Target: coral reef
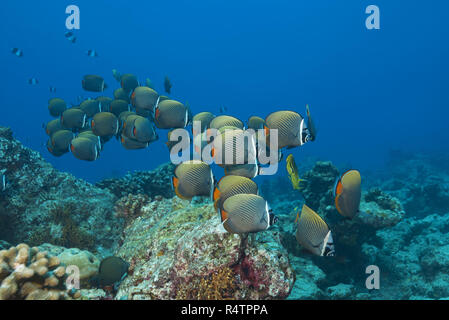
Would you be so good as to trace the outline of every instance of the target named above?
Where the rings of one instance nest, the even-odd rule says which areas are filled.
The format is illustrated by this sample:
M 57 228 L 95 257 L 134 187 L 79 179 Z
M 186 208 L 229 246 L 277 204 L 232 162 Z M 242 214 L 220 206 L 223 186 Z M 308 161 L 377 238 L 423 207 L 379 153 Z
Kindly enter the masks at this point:
M 0 300 L 15 300 L 19 299 L 32 300 L 53 300 L 79 298 L 81 293 L 75 291 L 66 289 L 65 284 L 66 271 L 59 258 L 54 256 L 50 256 L 46 251 L 41 251 L 35 247 L 31 248 L 25 244 L 20 244 L 15 247 L 0 251 Z
M 352 297 L 355 290 L 354 286 L 353 285 L 340 283 L 340 284 L 330 287 L 327 288 L 326 293 L 329 298 L 334 300 L 337 299 L 339 300 L 344 299 L 348 299 Z
M 174 196 L 171 184 L 171 178 L 175 166 L 171 163 L 163 163 L 155 169 L 151 171 L 138 171 L 126 174 L 123 178 L 114 178 L 106 179 L 96 183 L 97 187 L 109 190 L 113 194 L 118 198 L 122 198 L 131 194 L 136 195 L 140 194 L 148 196 L 149 198 L 153 198 L 157 196 L 161 196 L 166 198 L 170 198 Z
M 224 231 L 212 204 L 208 199 L 197 197 L 188 202 L 173 196 L 170 179 L 174 165 L 164 164 L 152 171 L 129 173 L 121 179 L 106 179 L 93 186 L 66 173 L 59 172 L 46 163 L 37 152 L 30 150 L 14 139 L 9 128 L 0 127 L 0 173 L 7 175 L 7 187 L 0 195 L 0 299 L 247 299 L 449 299 L 449 168 L 444 159 L 415 155 L 395 154 L 386 171 L 362 175 L 364 180 L 359 214 L 352 220 L 343 218 L 334 206 L 333 188 L 340 171 L 330 162 L 307 162 L 308 168 L 301 166 L 302 190 L 293 190 L 286 176 L 261 178 L 260 190 L 279 219 L 269 230 L 246 236 L 230 234 Z M 295 238 L 295 216 L 304 203 L 320 214 L 331 228 L 336 249 L 336 257 L 317 257 L 303 250 Z M 116 290 L 93 288 L 91 282 L 98 274 L 101 259 L 114 253 L 131 265 L 126 276 Z M 81 291 L 67 291 L 65 286 L 66 268 L 74 264 L 80 269 Z M 380 271 L 381 290 L 368 290 L 365 286 L 367 265 L 377 265 Z
M 379 266 L 381 275 L 381 291 L 377 294 L 386 299 L 421 299 L 425 298 L 436 299 L 449 297 L 449 279 L 448 275 L 449 269 L 449 214 L 442 216 L 434 214 L 421 219 L 415 217 L 405 219 L 393 227 L 377 231 L 377 236 L 382 240 L 378 246 L 367 244 L 363 245 L 363 253 L 369 258 L 370 262 Z
M 378 188 L 373 188 L 364 195 L 364 201 L 362 201 L 360 207 L 361 213 L 356 217 L 362 224 L 371 226 L 377 229 L 393 226 L 400 222 L 405 217 L 405 213 L 399 200 L 387 194 Z
M 285 298 L 291 290 L 294 280 L 294 275 L 289 265 L 287 254 L 280 244 L 277 233 L 268 231 L 243 239 L 238 235 L 229 234 L 220 228 L 220 221 L 211 203 L 196 199 L 191 203 L 177 198 L 169 199 L 160 198 L 141 208 L 142 215 L 134 220 L 124 231 L 123 244 L 116 253 L 130 264 L 129 276 L 121 283 L 116 299 L 172 299 L 185 297 L 195 299 L 199 298 L 250 299 Z
M 270 181 L 265 182 L 264 190 L 269 190 L 273 201 L 270 205 L 279 219 L 278 223 L 272 228 L 279 231 L 281 243 L 288 250 L 291 264 L 296 274 L 296 281 L 288 299 L 365 299 L 371 295 L 364 286 L 365 274 L 359 270 L 363 270 L 373 261 L 362 252 L 368 244 L 376 249 L 382 240 L 376 235 L 376 231 L 396 225 L 405 218 L 405 213 L 399 200 L 378 188 L 373 188 L 366 192 L 363 190 L 360 208 L 364 213 L 359 214 L 356 218 L 351 220 L 343 218 L 334 207 L 333 189 L 335 182 L 339 175 L 338 169 L 330 162 L 322 162 L 318 161 L 313 168 L 302 174 L 304 188 L 298 191 L 302 194 L 303 199 L 297 194 L 293 196 L 291 190 L 291 185 L 287 183 L 272 182 L 275 187 L 266 186 Z M 297 212 L 301 209 L 303 203 L 307 203 L 323 217 L 332 230 L 337 253 L 337 257 L 329 258 L 312 256 L 300 247 L 294 235 L 296 229 L 295 220 Z M 283 197 L 286 193 L 290 197 Z
M 305 200 L 305 203 L 312 209 L 325 215 L 329 213 L 332 214 L 336 212 L 334 206 L 333 189 L 335 182 L 339 175 L 339 171 L 331 162 L 327 161 L 326 162 L 318 161 L 312 169 L 306 172 L 303 176 L 304 181 L 303 184 L 304 187 L 300 191 Z
M 76 203 L 65 203 L 63 204 L 57 204 L 50 210 L 49 217 L 52 221 L 52 225 L 38 226 L 32 233 L 29 239 L 30 245 L 38 245 L 47 242 L 56 245 L 68 247 L 74 247 L 91 250 L 95 248 L 95 237 L 79 227 L 73 217 L 73 212 L 75 212 Z
M 146 195 L 142 194 L 132 195 L 134 194 L 130 194 L 121 198 L 116 202 L 115 207 L 116 216 L 124 218 L 127 223 L 134 219 L 142 214 L 141 210 L 143 206 L 150 202 L 150 198 Z
M 98 274 L 98 269 L 100 264 L 100 260 L 92 253 L 86 250 L 81 250 L 77 248 L 67 248 L 60 246 L 53 245 L 48 243 L 45 243 L 37 247 L 42 251 L 47 251 L 51 255 L 58 257 L 59 260 L 66 265 L 76 265 L 79 269 L 80 273 L 79 275 L 82 282 L 91 278 Z
M 21 242 L 37 244 L 48 242 L 70 246 L 78 246 L 103 253 L 110 252 L 116 248 L 123 225 L 113 214 L 114 196 L 107 191 L 94 186 L 67 173 L 57 171 L 51 165 L 44 161 L 39 153 L 23 146 L 20 142 L 14 139 L 10 128 L 0 127 L 0 168 L 4 169 L 7 180 L 7 188 L 0 196 L 0 238 L 11 243 L 17 243 Z
M 430 213 L 444 214 L 449 212 L 449 175 L 448 166 L 446 162 L 447 156 L 427 155 L 411 154 L 406 155 L 394 153 L 391 158 L 388 169 L 383 174 L 378 176 L 379 184 L 383 190 L 387 191 L 401 201 L 408 216 L 415 216 L 422 217 Z
M 323 299 L 325 296 L 321 287 L 321 283 L 325 280 L 326 274 L 318 267 L 313 263 L 311 259 L 307 258 L 303 258 L 289 254 L 289 255 L 292 267 L 293 267 L 296 274 L 296 280 L 293 288 L 290 295 L 289 294 L 288 299 L 293 300 L 302 300 Z
M 88 283 L 86 281 L 98 274 L 98 269 L 100 264 L 100 260 L 96 256 L 89 252 L 85 250 L 80 250 L 76 248 L 73 248 L 65 250 L 57 256 L 60 260 L 60 261 L 66 265 L 75 265 L 79 268 L 80 272 L 79 274 L 82 288 L 84 283 Z

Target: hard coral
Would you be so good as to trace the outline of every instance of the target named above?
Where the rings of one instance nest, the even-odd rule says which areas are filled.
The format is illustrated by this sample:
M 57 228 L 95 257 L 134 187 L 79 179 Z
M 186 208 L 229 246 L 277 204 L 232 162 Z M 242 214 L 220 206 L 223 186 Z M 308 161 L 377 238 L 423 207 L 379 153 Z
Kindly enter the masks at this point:
M 61 265 L 60 261 L 57 257 L 51 256 L 45 251 L 40 251 L 36 247 L 31 248 L 25 244 L 21 244 L 6 250 L 0 250 L 0 279 L 1 283 L 0 290 L 0 300 L 15 300 L 19 299 L 32 300 L 53 300 L 79 298 L 80 296 L 78 292 L 66 290 L 65 283 L 65 267 Z

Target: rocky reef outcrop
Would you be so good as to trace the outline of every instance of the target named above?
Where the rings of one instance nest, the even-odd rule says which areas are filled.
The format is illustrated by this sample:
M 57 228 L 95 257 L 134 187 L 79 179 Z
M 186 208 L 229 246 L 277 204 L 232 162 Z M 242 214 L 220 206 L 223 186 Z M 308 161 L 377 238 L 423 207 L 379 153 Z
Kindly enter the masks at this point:
M 387 191 L 401 201 L 408 216 L 424 217 L 430 213 L 445 214 L 449 212 L 449 157 L 441 155 L 404 154 L 403 152 L 393 152 L 390 156 L 389 164 L 387 169 L 378 176 L 378 183 L 383 190 Z
M 294 283 L 294 274 L 290 266 L 286 250 L 282 246 L 277 232 L 266 231 L 244 238 L 238 235 L 230 234 L 220 228 L 220 220 L 211 203 L 200 199 L 191 203 L 177 198 L 169 199 L 160 198 L 141 208 L 141 214 L 124 230 L 123 243 L 116 254 L 131 264 L 129 275 L 120 286 L 116 298 L 139 299 L 279 299 L 287 297 Z
M 382 290 L 377 294 L 387 299 L 438 299 L 449 297 L 449 214 L 441 216 L 434 214 L 421 219 L 415 217 L 406 219 L 391 228 L 380 230 L 375 234 L 382 240 L 378 245 L 364 243 L 362 252 L 371 263 L 378 265 L 380 269 Z
M 135 195 L 145 195 L 150 198 L 153 198 L 157 196 L 161 196 L 166 198 L 170 198 L 174 196 L 174 193 L 171 186 L 171 177 L 175 166 L 171 163 L 163 163 L 155 169 L 151 171 L 136 171 L 131 173 L 127 173 L 123 178 L 115 178 L 105 179 L 95 184 L 97 187 L 108 190 L 118 198 L 126 197 L 130 194 Z
M 8 128 L 0 127 L 0 168 L 6 177 L 7 183 L 6 190 L 0 193 L 0 238 L 11 243 L 17 243 L 24 242 L 33 246 L 47 242 L 57 245 L 68 247 L 73 247 L 106 253 L 111 252 L 116 247 L 123 225 L 115 216 L 113 211 L 115 198 L 110 192 L 94 186 L 67 173 L 57 171 L 41 157 L 39 153 L 23 146 L 20 142 L 13 138 L 12 131 Z

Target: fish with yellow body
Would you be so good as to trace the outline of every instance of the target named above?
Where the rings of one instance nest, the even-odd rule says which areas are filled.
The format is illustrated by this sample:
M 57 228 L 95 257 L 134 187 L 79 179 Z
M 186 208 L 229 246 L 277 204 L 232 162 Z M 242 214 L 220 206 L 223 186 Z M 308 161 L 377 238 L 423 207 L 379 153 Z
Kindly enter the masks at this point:
M 292 154 L 291 154 L 287 157 L 286 162 L 286 167 L 288 174 L 288 176 L 292 184 L 294 190 L 301 190 L 303 187 L 300 185 L 302 181 L 307 181 L 305 180 L 300 178 L 299 175 L 298 171 L 294 158 Z

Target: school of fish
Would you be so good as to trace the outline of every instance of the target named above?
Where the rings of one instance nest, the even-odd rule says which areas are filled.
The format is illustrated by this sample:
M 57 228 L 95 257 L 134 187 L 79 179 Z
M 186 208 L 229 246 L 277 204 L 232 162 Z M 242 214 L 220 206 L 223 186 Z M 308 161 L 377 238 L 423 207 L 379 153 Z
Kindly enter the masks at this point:
M 252 116 L 245 123 L 236 117 L 222 113 L 228 109 L 220 108 L 220 116 L 206 110 L 192 115 L 189 105 L 169 98 L 172 86 L 170 79 L 166 76 L 164 82 L 165 96 L 155 91 L 149 77 L 142 86 L 134 74 L 121 74 L 114 68 L 111 73 L 120 85 L 113 93 L 113 97 L 100 96 L 81 100 L 79 104 L 69 107 L 63 99 L 53 98 L 48 101 L 49 115 L 56 118 L 43 125 L 49 138 L 46 145 L 49 152 L 57 158 L 70 151 L 78 160 L 95 161 L 110 140 L 115 137 L 126 150 L 143 149 L 159 139 L 158 130 L 167 130 L 167 146 L 170 153 L 180 140 L 172 137 L 176 129 L 183 129 L 191 125 L 192 147 L 197 154 L 210 156 L 211 162 L 195 159 L 189 159 L 178 164 L 173 172 L 172 183 L 175 194 L 182 199 L 190 200 L 194 197 L 205 196 L 212 200 L 226 232 L 240 234 L 259 232 L 270 228 L 277 220 L 268 203 L 261 195 L 254 178 L 261 174 L 263 168 L 258 159 L 258 148 L 262 147 L 268 154 L 275 153 L 278 162 L 282 161 L 284 152 L 316 139 L 317 132 L 308 104 L 306 110 L 307 119 L 291 109 L 276 111 L 264 117 Z M 296 239 L 304 249 L 318 256 L 333 256 L 335 252 L 331 230 L 324 220 L 313 210 L 306 205 L 296 214 Z M 345 218 L 352 219 L 358 214 L 361 195 L 361 178 L 358 170 L 348 170 L 335 182 L 334 195 L 336 209 Z M 85 75 L 81 82 L 82 89 L 91 93 L 101 93 L 108 88 L 103 77 L 96 75 Z M 286 169 L 293 189 L 300 190 L 303 179 L 299 178 L 298 170 L 293 155 L 289 154 L 286 160 Z M 213 173 L 212 162 L 224 169 L 224 176 L 217 181 Z M 276 150 L 271 145 L 270 135 L 276 131 L 278 145 Z M 77 41 L 69 33 L 66 37 L 71 41 Z M 93 57 L 98 56 L 94 51 L 86 53 Z M 14 55 L 23 55 L 15 50 Z M 260 145 L 261 138 L 265 145 Z

